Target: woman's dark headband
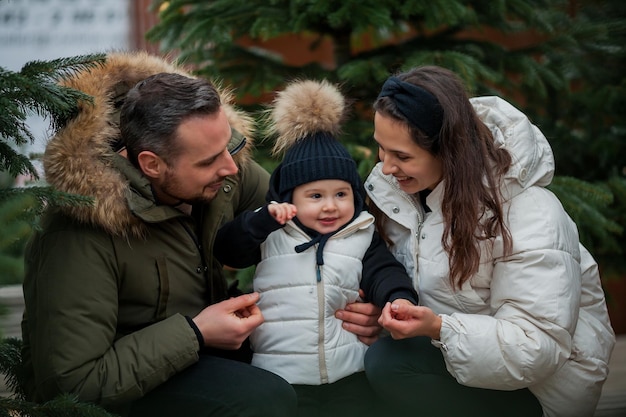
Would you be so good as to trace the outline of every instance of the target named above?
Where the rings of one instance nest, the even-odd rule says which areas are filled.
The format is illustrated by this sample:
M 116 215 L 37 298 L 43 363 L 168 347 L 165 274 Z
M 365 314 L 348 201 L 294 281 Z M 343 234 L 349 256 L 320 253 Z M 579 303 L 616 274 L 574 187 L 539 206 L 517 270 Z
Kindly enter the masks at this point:
M 443 120 L 443 111 L 436 97 L 426 90 L 416 85 L 403 81 L 396 77 L 392 76 L 387 79 L 384 84 L 378 98 L 387 97 L 395 104 L 402 115 L 415 127 L 419 129 L 432 139 L 437 138 L 442 126 Z

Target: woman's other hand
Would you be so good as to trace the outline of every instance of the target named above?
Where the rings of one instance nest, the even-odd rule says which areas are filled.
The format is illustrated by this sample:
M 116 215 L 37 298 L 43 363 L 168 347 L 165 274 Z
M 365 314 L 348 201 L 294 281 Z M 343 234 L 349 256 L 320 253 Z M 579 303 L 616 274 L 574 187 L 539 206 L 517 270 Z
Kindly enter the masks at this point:
M 408 300 L 396 300 L 392 303 L 387 303 L 383 309 L 378 321 L 380 325 L 388 331 L 394 339 L 401 339 L 419 336 L 427 336 L 436 340 L 440 339 L 440 334 L 442 319 L 430 309 L 426 307 L 412 305 Z

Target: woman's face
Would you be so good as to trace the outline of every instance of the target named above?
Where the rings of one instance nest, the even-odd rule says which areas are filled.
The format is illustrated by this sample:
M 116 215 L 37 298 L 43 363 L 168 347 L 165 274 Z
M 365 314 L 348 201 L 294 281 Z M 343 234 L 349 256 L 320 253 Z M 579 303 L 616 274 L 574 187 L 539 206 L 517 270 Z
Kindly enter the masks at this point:
M 374 138 L 379 148 L 379 157 L 383 164 L 382 172 L 387 175 L 393 175 L 401 190 L 410 195 L 426 189 L 433 190 L 442 179 L 443 171 L 442 162 L 430 153 L 420 147 L 412 140 L 407 126 L 392 118 L 383 116 L 376 111 L 374 119 L 375 129 Z

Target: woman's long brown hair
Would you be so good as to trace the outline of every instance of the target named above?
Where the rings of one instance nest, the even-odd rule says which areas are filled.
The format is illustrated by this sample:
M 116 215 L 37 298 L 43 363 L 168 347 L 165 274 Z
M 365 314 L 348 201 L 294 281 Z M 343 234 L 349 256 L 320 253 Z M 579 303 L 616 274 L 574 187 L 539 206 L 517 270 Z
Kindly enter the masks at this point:
M 499 187 L 502 176 L 509 168 L 512 160 L 510 154 L 505 149 L 496 147 L 490 130 L 478 117 L 469 100 L 463 83 L 453 72 L 437 66 L 424 66 L 396 75 L 400 80 L 420 86 L 435 96 L 443 110 L 443 122 L 441 130 L 436 138 L 430 138 L 409 122 L 399 111 L 390 97 L 379 97 L 374 104 L 374 110 L 383 116 L 390 117 L 407 125 L 412 138 L 417 145 L 430 152 L 442 161 L 445 184 L 442 206 L 444 225 L 442 244 L 449 257 L 450 281 L 453 286 L 459 288 L 478 271 L 480 262 L 480 242 L 502 236 L 505 254 L 511 252 L 512 238 L 505 224 Z M 382 234 L 382 220 L 376 224 Z M 379 210 L 373 209 L 374 216 L 380 214 Z

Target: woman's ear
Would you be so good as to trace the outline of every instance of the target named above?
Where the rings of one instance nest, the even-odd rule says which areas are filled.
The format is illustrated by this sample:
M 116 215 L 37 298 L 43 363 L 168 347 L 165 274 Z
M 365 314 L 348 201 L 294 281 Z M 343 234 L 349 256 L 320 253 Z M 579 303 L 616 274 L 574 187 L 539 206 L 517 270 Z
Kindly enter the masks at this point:
M 152 178 L 160 178 L 165 172 L 166 165 L 162 158 L 158 156 L 158 155 L 151 151 L 143 151 L 138 154 L 138 163 L 141 170 L 147 177 Z

